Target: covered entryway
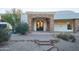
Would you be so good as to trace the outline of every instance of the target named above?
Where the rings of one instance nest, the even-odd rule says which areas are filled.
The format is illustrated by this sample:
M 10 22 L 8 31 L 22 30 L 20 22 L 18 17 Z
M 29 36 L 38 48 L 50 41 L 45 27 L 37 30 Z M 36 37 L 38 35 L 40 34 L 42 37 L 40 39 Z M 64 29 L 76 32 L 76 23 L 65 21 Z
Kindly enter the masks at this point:
M 28 12 L 28 21 L 29 25 L 28 23 L 29 28 L 29 32 L 35 32 L 39 31 L 40 33 L 40 31 L 45 32 L 53 32 L 54 28 L 53 29 L 54 25 L 54 13 L 50 12 Z

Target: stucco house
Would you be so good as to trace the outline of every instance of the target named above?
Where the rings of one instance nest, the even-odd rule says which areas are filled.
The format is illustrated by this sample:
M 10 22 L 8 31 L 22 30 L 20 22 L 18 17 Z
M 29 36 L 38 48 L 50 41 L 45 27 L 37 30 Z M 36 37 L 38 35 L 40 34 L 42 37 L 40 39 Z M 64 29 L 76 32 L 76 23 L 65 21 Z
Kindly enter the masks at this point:
M 30 32 L 34 31 L 37 32 L 35 31 L 40 31 L 53 32 L 77 32 L 79 29 L 79 13 L 76 13 L 72 11 L 58 11 L 56 12 L 27 12 L 21 15 L 21 21 L 22 23 L 27 22 L 29 26 L 29 30 Z

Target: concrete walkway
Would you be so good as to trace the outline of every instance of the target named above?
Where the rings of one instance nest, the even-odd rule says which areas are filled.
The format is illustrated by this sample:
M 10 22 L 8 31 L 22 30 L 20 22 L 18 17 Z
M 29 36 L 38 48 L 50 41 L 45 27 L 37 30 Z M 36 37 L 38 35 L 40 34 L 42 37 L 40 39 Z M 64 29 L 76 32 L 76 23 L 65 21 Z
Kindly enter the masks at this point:
M 32 33 L 31 33 L 27 35 L 25 35 L 13 34 L 11 38 L 8 42 L 4 43 L 1 45 L 0 46 L 0 50 L 3 51 L 44 51 L 50 48 L 52 46 L 39 46 L 33 42 L 28 41 L 30 42 L 26 41 L 29 40 L 35 40 L 33 39 L 42 40 L 46 40 L 55 39 L 55 37 L 54 33 L 44 32 L 46 33 L 42 32 L 43 33 L 38 32 L 34 32 Z M 56 44 L 56 45 L 59 49 L 60 51 L 64 51 L 62 50 L 67 51 L 79 51 L 79 37 L 78 33 L 76 34 L 75 35 L 77 39 L 78 40 L 74 43 L 69 42 L 61 40 L 60 38 L 59 41 L 60 39 L 59 43 Z M 52 51 L 56 51 L 56 49 L 52 49 Z

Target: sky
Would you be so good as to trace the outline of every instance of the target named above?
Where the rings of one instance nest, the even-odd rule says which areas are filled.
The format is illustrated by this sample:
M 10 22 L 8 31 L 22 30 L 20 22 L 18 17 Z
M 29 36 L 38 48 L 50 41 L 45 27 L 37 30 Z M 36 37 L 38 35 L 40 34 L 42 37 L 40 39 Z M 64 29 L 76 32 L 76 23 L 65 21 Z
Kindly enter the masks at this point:
M 24 12 L 30 11 L 39 12 L 48 12 L 61 11 L 66 11 L 64 10 L 69 11 L 73 11 L 77 13 L 79 13 L 79 8 L 18 8 L 16 9 L 21 9 L 23 13 Z M 0 13 L 5 13 L 6 11 L 10 11 L 12 9 L 10 8 L 0 8 Z
M 5 10 L 10 10 L 10 8 L 20 8 L 23 12 L 30 11 L 36 11 L 34 12 L 38 11 L 43 12 L 41 11 L 46 12 L 51 11 L 49 12 L 53 11 L 57 11 L 68 10 L 72 11 L 77 12 L 79 13 L 79 8 L 78 10 L 79 6 L 78 3 L 79 5 L 79 1 L 73 0 L 60 0 L 62 1 L 58 0 L 1 0 L 0 3 L 0 13 L 4 13 L 7 11 Z M 76 1 L 76 5 L 75 3 Z

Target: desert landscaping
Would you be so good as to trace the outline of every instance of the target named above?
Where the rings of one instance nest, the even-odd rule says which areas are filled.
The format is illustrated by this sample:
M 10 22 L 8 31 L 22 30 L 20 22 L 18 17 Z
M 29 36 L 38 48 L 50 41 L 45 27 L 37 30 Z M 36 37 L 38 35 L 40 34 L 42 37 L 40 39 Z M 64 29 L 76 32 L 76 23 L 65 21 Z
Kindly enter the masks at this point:
M 49 45 L 44 45 L 43 46 L 42 45 L 40 46 L 33 42 L 31 41 L 30 40 L 38 39 L 37 40 L 47 40 L 47 41 L 51 39 L 55 39 L 54 36 L 55 33 L 48 33 L 48 32 L 41 33 L 39 32 L 37 33 L 37 32 L 30 33 L 26 35 L 12 34 L 12 36 L 8 42 L 2 43 L 2 45 L 0 45 L 0 49 L 1 51 L 47 51 L 49 48 L 53 47 Z M 56 47 L 58 47 L 59 51 L 78 51 L 79 50 L 79 35 L 78 35 L 79 33 L 75 33 L 74 36 L 76 37 L 76 42 L 68 42 L 68 41 L 65 41 L 61 39 L 58 39 L 59 41 L 58 43 L 56 43 Z M 52 48 L 50 51 L 57 51 L 57 49 L 56 48 Z M 28 40 L 29 40 L 29 41 Z

